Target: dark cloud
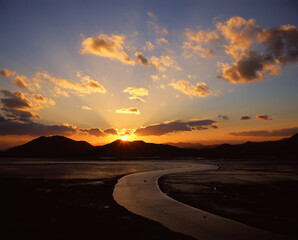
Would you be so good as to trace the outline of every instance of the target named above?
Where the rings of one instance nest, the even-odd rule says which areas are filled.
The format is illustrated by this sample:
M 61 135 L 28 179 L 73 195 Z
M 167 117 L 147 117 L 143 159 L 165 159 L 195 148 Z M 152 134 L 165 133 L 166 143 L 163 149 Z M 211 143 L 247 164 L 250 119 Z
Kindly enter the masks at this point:
M 223 68 L 221 72 L 221 77 L 233 83 L 243 83 L 265 79 L 267 74 L 271 75 L 275 75 L 279 74 L 279 69 L 283 66 L 294 64 L 298 61 L 298 27 L 287 25 L 267 29 L 263 29 L 256 25 L 254 21 L 246 21 L 242 18 L 236 20 L 235 17 L 233 21 L 228 21 L 226 26 L 221 24 L 222 28 L 221 29 L 226 38 L 230 40 L 231 45 L 226 45 L 226 52 L 234 58 L 235 62 L 231 65 L 223 65 Z M 263 51 L 257 51 L 257 48 L 253 49 L 253 42 L 255 45 L 259 45 L 265 50 Z M 227 27 L 233 28 L 233 31 L 227 31 Z M 245 31 L 241 26 L 247 26 Z
M 141 64 L 141 65 L 148 66 L 149 66 L 149 63 L 147 58 L 145 58 L 141 52 L 136 52 L 135 55 L 137 59 L 137 62 Z
M 265 121 L 272 120 L 272 118 L 267 115 L 257 115 L 256 118 L 257 119 L 261 121 Z
M 0 99 L 0 101 L 2 104 L 1 109 L 4 114 L 8 117 L 12 119 L 23 121 L 30 121 L 31 118 L 39 118 L 38 114 L 34 112 L 29 111 L 32 110 L 36 110 L 42 107 L 42 106 L 38 104 L 34 104 L 28 100 L 22 92 L 18 91 L 17 91 L 13 93 L 7 90 L 0 90 L 0 93 L 5 97 Z
M 266 137 L 282 137 L 291 136 L 297 133 L 298 133 L 298 127 L 294 127 L 292 128 L 287 128 L 274 130 L 270 131 L 266 130 L 250 131 L 236 132 L 229 133 L 230 135 L 239 136 L 247 136 Z
M 98 137 L 102 137 L 107 135 L 99 129 L 97 128 L 90 128 L 88 129 L 79 129 L 80 132 L 87 133 L 90 135 L 91 135 Z
M 209 127 L 213 127 L 216 122 L 215 121 L 206 119 L 207 120 L 197 120 L 185 122 L 181 121 L 174 121 L 156 124 L 145 127 L 141 127 L 141 128 L 135 130 L 134 134 L 140 136 L 154 135 L 158 136 L 173 132 L 186 131 L 203 130 L 208 128 Z
M 222 114 L 218 115 L 219 120 L 229 120 L 229 117 L 226 115 L 220 115 Z
M 251 120 L 251 117 L 247 116 L 243 116 L 242 115 L 241 120 Z
M 54 134 L 65 135 L 75 133 L 76 130 L 75 127 L 68 125 L 62 125 L 64 124 L 58 125 L 46 125 L 33 122 L 26 122 L 24 123 L 15 121 L 8 119 L 6 119 L 0 116 L 0 136 L 7 135 L 27 135 L 31 136 L 52 135 L 56 135 Z
M 108 128 L 110 129 L 106 129 L 105 128 L 104 133 L 114 135 L 118 135 L 118 134 L 117 130 L 113 128 Z

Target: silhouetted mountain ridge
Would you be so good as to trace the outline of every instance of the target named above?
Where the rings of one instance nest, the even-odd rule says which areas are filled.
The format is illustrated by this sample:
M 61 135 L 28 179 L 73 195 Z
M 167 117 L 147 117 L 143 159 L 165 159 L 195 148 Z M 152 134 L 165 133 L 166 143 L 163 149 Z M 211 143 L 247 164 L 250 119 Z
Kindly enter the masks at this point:
M 66 157 L 77 156 L 75 155 L 89 150 L 94 147 L 86 141 L 76 141 L 66 137 L 62 136 L 55 136 L 47 137 L 41 136 L 23 145 L 14 147 L 9 149 L 4 154 L 11 157 L 41 157 L 39 158 L 48 157 L 55 157 L 57 158 L 62 157 Z
M 69 158 L 92 159 L 98 159 L 107 157 L 120 158 L 151 157 L 173 158 L 178 157 L 195 157 L 232 159 L 236 158 L 243 159 L 256 159 L 260 158 L 265 159 L 296 159 L 298 155 L 298 134 L 291 136 L 293 137 L 281 139 L 277 141 L 253 142 L 248 142 L 241 144 L 234 145 L 228 144 L 223 144 L 213 147 L 207 146 L 201 149 L 186 149 L 164 144 L 145 143 L 144 141 L 126 141 L 118 140 L 102 146 L 94 146 L 84 141 L 76 141 L 62 136 L 40 137 L 33 140 L 23 145 L 12 148 L 0 154 L 1 157 L 14 157 L 47 158 Z

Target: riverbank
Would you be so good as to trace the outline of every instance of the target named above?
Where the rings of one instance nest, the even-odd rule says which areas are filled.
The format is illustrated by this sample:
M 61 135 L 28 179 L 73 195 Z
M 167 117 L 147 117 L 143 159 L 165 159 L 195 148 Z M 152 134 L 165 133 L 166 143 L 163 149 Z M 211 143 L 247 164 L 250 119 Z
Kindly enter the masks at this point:
M 224 163 L 219 170 L 214 171 L 192 172 L 166 175 L 160 178 L 159 183 L 161 190 L 169 196 L 183 203 L 208 212 L 244 223 L 255 227 L 298 238 L 298 226 L 297 222 L 298 210 L 297 204 L 298 200 L 298 194 L 295 192 L 298 187 L 297 166 L 278 165 L 270 166 L 266 164 L 254 163 Z
M 35 179 L 9 178 L 0 177 L 0 187 L 1 191 L 0 200 L 0 218 L 1 234 L 9 239 L 120 239 L 133 239 L 137 240 L 142 239 L 178 239 L 189 240 L 193 238 L 177 233 L 171 231 L 157 223 L 131 213 L 116 203 L 112 196 L 114 186 L 120 176 L 111 178 L 91 179 Z

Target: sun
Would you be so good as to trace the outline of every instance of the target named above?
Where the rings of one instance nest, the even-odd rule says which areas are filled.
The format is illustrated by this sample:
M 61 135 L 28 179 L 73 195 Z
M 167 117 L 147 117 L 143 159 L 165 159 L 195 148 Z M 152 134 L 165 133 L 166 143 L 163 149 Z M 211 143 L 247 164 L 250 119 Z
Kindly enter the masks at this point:
M 124 141 L 127 141 L 127 136 L 123 136 L 121 139 Z

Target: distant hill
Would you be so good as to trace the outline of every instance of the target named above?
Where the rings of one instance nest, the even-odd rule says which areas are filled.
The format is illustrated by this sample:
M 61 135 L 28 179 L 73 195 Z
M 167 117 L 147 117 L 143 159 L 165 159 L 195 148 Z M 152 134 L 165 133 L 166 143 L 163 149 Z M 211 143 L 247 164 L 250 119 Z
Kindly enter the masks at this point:
M 198 150 L 198 155 L 203 157 L 210 158 L 268 158 L 266 159 L 274 158 L 278 158 L 283 159 L 287 158 L 298 159 L 298 133 L 289 138 L 285 138 L 277 141 L 253 142 L 247 142 L 243 144 L 234 145 L 226 144 L 219 145 L 213 148 L 205 149 Z
M 162 144 L 145 143 L 144 141 L 135 141 L 131 142 L 127 141 L 117 140 L 113 142 L 104 146 L 96 147 L 88 153 L 90 156 L 99 157 L 171 157 L 180 156 L 184 153 L 187 155 L 184 150 L 173 146 Z
M 206 148 L 207 146 L 200 143 L 196 143 L 184 142 L 179 142 L 175 143 L 169 142 L 170 143 L 165 143 L 165 144 L 178 147 L 181 148 L 186 148 L 199 149 Z
M 146 143 L 142 141 L 133 141 L 133 142 L 118 140 L 103 146 L 94 146 L 84 141 L 76 141 L 62 136 L 42 137 L 37 138 L 23 145 L 12 148 L 0 154 L 0 157 L 17 157 L 40 158 L 69 158 L 92 159 L 99 159 L 105 157 L 124 158 L 147 157 L 161 157 L 165 158 L 184 157 L 224 158 L 254 159 L 260 158 L 261 159 L 298 159 L 298 133 L 291 137 L 282 139 L 277 141 L 255 142 L 249 142 L 237 145 L 223 144 L 213 147 L 207 146 L 201 149 L 197 149 L 181 148 L 164 144 L 160 144 Z
M 56 136 L 46 137 L 42 136 L 35 139 L 23 145 L 11 148 L 4 152 L 2 156 L 15 157 L 33 157 L 42 158 L 47 157 L 51 158 L 52 157 L 56 158 L 63 157 L 72 157 L 92 149 L 93 147 L 92 145 L 84 141 L 76 141 L 63 136 Z

